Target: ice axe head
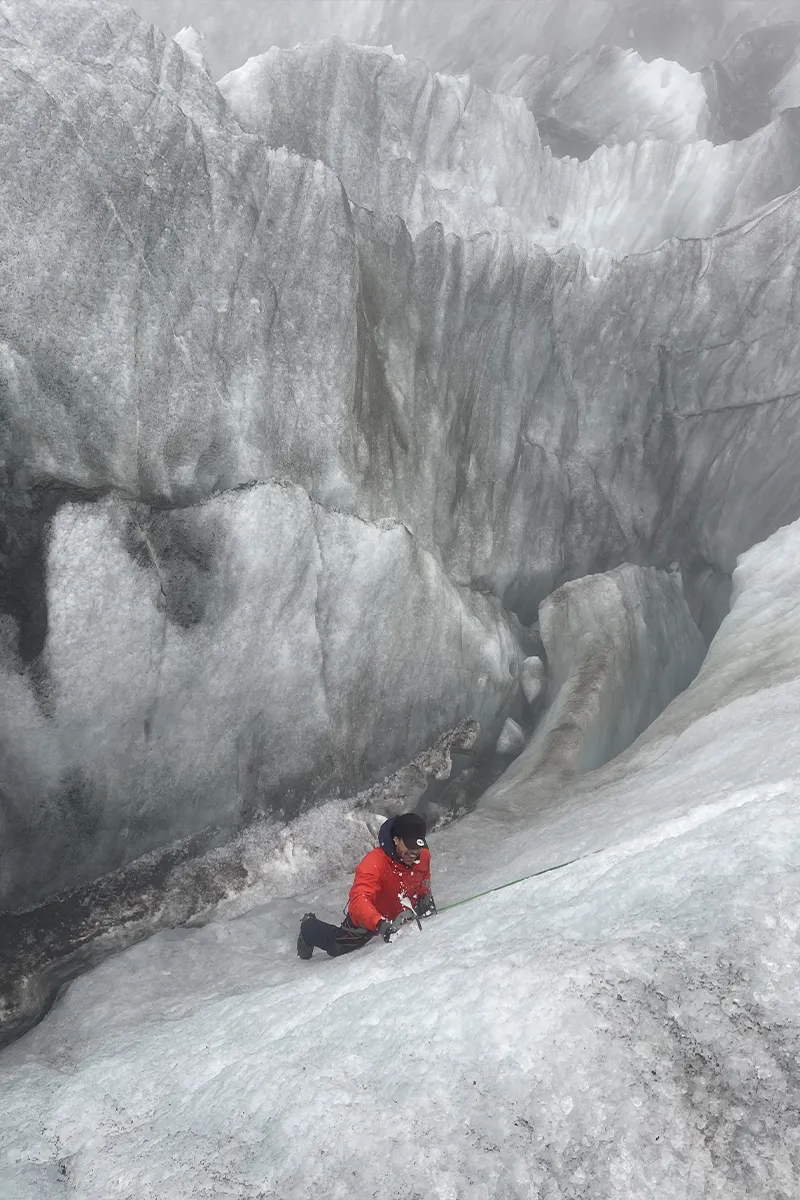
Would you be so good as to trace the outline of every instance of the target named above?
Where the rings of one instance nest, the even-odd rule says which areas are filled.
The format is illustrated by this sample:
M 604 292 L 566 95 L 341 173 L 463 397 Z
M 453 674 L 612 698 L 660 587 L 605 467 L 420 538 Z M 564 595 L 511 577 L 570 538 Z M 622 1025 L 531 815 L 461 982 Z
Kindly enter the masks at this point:
M 409 921 L 416 920 L 419 929 L 422 930 L 421 922 L 416 910 L 410 900 L 406 896 L 401 896 L 400 901 L 403 907 L 403 911 L 399 914 L 394 923 L 399 927 Z

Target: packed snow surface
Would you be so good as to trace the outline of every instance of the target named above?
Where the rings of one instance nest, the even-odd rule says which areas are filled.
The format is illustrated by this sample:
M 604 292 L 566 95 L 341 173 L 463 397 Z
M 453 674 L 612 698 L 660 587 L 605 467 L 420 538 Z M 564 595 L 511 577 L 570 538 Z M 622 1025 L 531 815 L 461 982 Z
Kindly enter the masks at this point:
M 745 555 L 734 579 L 734 605 L 698 678 L 622 758 L 560 792 L 527 785 L 432 839 L 435 892 L 442 912 L 423 927 L 344 959 L 298 961 L 293 944 L 299 916 L 308 909 L 335 919 L 349 880 L 310 895 L 262 904 L 237 919 L 158 935 L 73 984 L 44 1023 L 0 1057 L 4 1118 L 0 1135 L 0 1193 L 15 1200 L 224 1197 L 567 1198 L 734 1200 L 796 1196 L 800 1156 L 800 1022 L 798 1018 L 800 862 L 800 522 Z M 475 898 L 478 894 L 570 860 L 572 865 Z

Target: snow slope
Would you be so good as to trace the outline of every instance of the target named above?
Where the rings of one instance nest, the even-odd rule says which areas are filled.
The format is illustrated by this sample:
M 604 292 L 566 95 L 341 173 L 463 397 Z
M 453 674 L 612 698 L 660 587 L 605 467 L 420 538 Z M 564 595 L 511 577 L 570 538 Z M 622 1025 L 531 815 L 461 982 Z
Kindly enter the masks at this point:
M 233 921 L 159 935 L 73 984 L 44 1023 L 0 1057 L 4 1120 L 0 1134 L 0 1192 L 17 1200 L 224 1197 L 547 1198 L 725 1200 L 793 1196 L 800 1168 L 799 914 L 800 792 L 800 522 L 746 554 L 734 577 L 734 603 L 697 681 L 621 759 L 563 790 L 540 794 L 525 781 L 432 841 L 437 896 L 442 907 L 572 858 L 574 864 L 446 910 L 423 928 L 340 961 L 295 959 L 292 942 L 298 917 L 307 907 L 333 917 L 345 896 L 346 877 L 324 892 L 263 905 Z

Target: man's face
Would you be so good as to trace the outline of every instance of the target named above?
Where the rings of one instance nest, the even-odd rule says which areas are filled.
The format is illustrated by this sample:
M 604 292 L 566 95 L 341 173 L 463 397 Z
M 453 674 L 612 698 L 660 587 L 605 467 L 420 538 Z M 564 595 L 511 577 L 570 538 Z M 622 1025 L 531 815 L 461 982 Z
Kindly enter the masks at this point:
M 419 861 L 421 851 L 421 847 L 408 847 L 401 838 L 395 836 L 394 841 L 397 851 L 398 856 L 403 864 L 407 866 L 412 866 Z

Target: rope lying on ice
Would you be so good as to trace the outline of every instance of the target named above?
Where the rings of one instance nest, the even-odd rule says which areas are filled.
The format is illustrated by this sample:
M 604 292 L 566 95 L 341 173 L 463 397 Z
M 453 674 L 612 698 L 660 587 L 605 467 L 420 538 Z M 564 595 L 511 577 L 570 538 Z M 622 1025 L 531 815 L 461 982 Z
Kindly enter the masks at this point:
M 603 852 L 602 850 L 595 850 L 562 863 L 545 868 L 526 876 L 516 879 L 454 902 L 440 906 L 435 904 L 431 914 L 444 912 L 508 888 L 539 877 L 565 869 L 569 866 Z M 402 923 L 409 920 L 415 920 L 421 931 L 422 926 L 421 921 L 416 909 L 409 904 L 404 905 L 404 912 L 398 920 Z
M 588 856 L 581 856 L 560 864 L 548 867 L 527 876 L 519 878 L 486 890 L 477 894 L 449 904 L 437 907 L 437 912 L 443 912 L 513 886 L 544 875 L 564 869 Z

